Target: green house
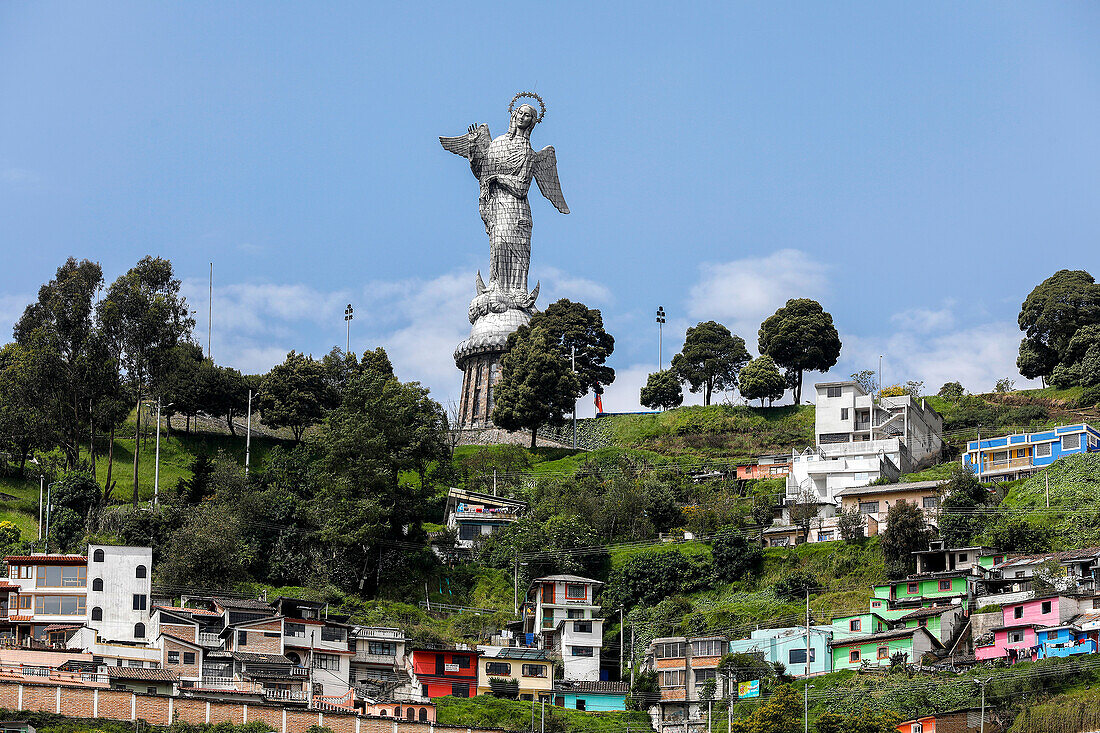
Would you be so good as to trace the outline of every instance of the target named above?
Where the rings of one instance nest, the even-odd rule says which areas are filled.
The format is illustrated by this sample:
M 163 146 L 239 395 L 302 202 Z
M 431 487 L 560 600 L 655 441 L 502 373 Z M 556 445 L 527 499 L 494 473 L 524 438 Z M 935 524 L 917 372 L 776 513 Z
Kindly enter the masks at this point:
M 871 612 L 864 614 L 858 614 L 834 618 L 831 623 L 834 637 L 839 638 L 879 633 L 890 629 L 890 622 L 877 612 Z
M 865 664 L 873 666 L 890 666 L 893 655 L 903 653 L 906 663 L 919 663 L 923 655 L 935 649 L 942 648 L 940 641 L 926 628 L 919 627 L 898 629 L 875 634 L 838 639 L 834 639 L 830 647 L 833 671 L 848 669 L 857 669 Z
M 968 619 L 960 604 L 949 605 L 911 610 L 897 620 L 895 628 L 926 628 L 937 640 L 946 645 L 948 641 L 952 640 Z
M 923 606 L 928 607 L 957 599 L 968 602 L 973 598 L 978 577 L 965 571 L 951 571 L 947 572 L 916 575 L 875 587 L 873 603 L 875 599 L 886 601 L 892 606 Z

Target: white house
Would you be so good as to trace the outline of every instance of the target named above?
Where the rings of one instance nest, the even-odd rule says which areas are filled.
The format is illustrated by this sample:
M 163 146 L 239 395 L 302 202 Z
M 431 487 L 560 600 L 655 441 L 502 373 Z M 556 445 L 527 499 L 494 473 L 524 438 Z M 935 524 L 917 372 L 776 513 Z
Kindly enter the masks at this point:
M 570 681 L 599 681 L 600 655 L 603 638 L 603 620 L 596 617 L 600 607 L 594 598 L 602 583 L 596 580 L 564 574 L 538 578 L 533 581 L 523 607 L 523 626 L 525 633 L 535 633 L 539 647 L 560 654 L 564 668 L 563 679 Z
M 489 535 L 510 523 L 515 522 L 526 508 L 525 502 L 458 488 L 450 488 L 448 494 L 444 515 L 446 525 L 457 532 L 456 546 L 467 550 L 473 547 L 474 540 L 483 535 Z

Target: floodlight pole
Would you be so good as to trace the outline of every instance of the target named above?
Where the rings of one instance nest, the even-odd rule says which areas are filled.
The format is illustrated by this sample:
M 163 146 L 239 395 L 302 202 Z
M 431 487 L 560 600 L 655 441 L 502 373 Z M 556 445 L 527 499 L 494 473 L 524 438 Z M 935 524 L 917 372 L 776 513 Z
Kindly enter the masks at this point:
M 350 353 L 350 323 L 354 316 L 352 304 L 349 303 L 346 307 L 344 314 L 344 319 L 346 323 L 347 330 L 345 354 Z
M 245 476 L 247 477 L 249 472 L 250 454 L 251 413 L 252 391 L 253 390 L 249 389 L 246 425 L 246 446 L 245 469 Z
M 659 371 L 663 370 L 663 325 L 666 321 L 666 314 L 662 306 L 659 306 L 656 315 L 656 319 L 659 329 Z

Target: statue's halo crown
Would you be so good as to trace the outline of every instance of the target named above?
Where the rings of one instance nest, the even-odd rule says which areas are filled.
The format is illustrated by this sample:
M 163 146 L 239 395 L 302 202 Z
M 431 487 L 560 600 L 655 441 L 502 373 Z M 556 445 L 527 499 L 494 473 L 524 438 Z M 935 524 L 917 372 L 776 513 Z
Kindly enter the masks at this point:
M 546 108 L 543 99 L 537 94 L 533 92 L 523 91 L 515 95 L 511 101 L 508 108 L 509 118 L 513 114 L 514 106 L 516 101 L 521 98 L 531 98 L 537 100 L 541 110 L 536 122 L 536 124 L 542 121 L 546 112 Z

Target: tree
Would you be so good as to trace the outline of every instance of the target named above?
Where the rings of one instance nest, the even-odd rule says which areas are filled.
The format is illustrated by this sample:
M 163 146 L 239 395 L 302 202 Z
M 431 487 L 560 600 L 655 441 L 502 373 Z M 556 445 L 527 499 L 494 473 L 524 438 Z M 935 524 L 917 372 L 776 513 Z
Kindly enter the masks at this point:
M 723 582 L 731 582 L 741 579 L 758 571 L 763 559 L 763 550 L 758 542 L 750 541 L 734 527 L 727 527 L 719 532 L 712 541 L 711 545 L 716 577 Z
M 206 408 L 204 390 L 205 376 L 202 369 L 208 361 L 204 357 L 202 347 L 192 341 L 184 341 L 175 346 L 161 363 L 162 372 L 158 381 L 158 395 L 162 401 L 167 419 L 168 430 L 171 431 L 171 416 L 178 414 L 186 417 L 189 431 L 191 419 L 201 410 Z
M 948 382 L 943 385 L 938 392 L 938 396 L 950 402 L 956 402 L 965 395 L 965 390 L 961 383 L 956 382 Z
M 292 350 L 281 364 L 277 365 L 263 378 L 255 401 L 264 423 L 269 426 L 290 428 L 296 443 L 300 442 L 306 429 L 320 422 L 331 397 L 326 381 L 324 365 L 310 357 Z
M 1005 552 L 1032 554 L 1044 552 L 1050 550 L 1050 539 L 1048 534 L 1021 516 L 1008 516 L 991 523 L 987 533 L 991 546 Z
M 1018 319 L 1019 326 L 1026 335 L 1021 344 L 1017 365 L 1025 377 L 1050 377 L 1056 364 L 1066 362 L 1069 343 L 1078 330 L 1091 324 L 1100 323 L 1100 287 L 1088 272 L 1081 270 L 1060 270 L 1035 287 L 1024 301 Z
M 723 325 L 714 321 L 706 321 L 688 329 L 684 345 L 680 353 L 673 357 L 671 368 L 681 380 L 688 383 L 693 394 L 702 391 L 705 405 L 709 405 L 714 391 L 736 389 L 738 374 L 750 358 L 743 339 L 733 334 Z
M 138 475 L 140 424 L 140 403 L 148 386 L 152 376 L 163 372 L 159 368 L 174 347 L 189 335 L 194 324 L 184 298 L 180 295 L 181 281 L 174 277 L 171 263 L 165 259 L 147 256 L 111 284 L 104 300 L 99 303 L 97 312 L 102 329 L 110 344 L 118 369 L 125 371 L 139 408 L 135 423 L 135 440 L 133 474 L 133 503 L 136 508 L 138 500 Z
M 600 310 L 588 308 L 585 304 L 565 299 L 560 299 L 532 317 L 529 325 L 519 329 L 517 333 L 527 330 L 543 329 L 550 345 L 567 363 L 571 363 L 574 348 L 576 357 L 576 370 L 581 382 L 581 392 L 592 391 L 597 394 L 603 394 L 603 389 L 615 380 L 615 371 L 604 363 L 614 350 L 614 338 L 605 331 Z M 512 336 L 509 337 L 509 350 L 512 345 Z M 512 334 L 518 339 L 525 336 Z
M 923 512 L 918 505 L 899 500 L 887 512 L 886 528 L 881 537 L 881 546 L 888 575 L 893 579 L 903 577 L 915 571 L 915 559 L 912 552 L 927 549 L 931 533 L 926 525 Z
M 816 492 L 807 486 L 800 489 L 795 502 L 789 507 L 790 517 L 790 522 L 801 529 L 804 540 L 808 540 L 809 530 L 813 520 L 817 518 L 819 513 L 819 498 Z
M 44 361 L 42 352 L 30 349 L 17 343 L 11 343 L 0 348 L 0 446 L 10 450 L 18 459 L 19 475 L 23 473 L 28 457 L 34 449 L 46 449 L 56 441 L 46 396 L 42 393 L 48 381 L 45 374 L 49 367 Z
M 641 389 L 640 402 L 643 406 L 653 409 L 669 409 L 681 405 L 683 401 L 683 393 L 681 383 L 673 370 L 669 369 L 651 373 L 648 377 L 646 385 Z
M 491 415 L 494 424 L 506 430 L 531 430 L 531 448 L 535 447 L 538 428 L 545 424 L 560 425 L 564 423 L 564 416 L 573 408 L 574 400 L 582 394 L 581 380 L 550 342 L 549 335 L 541 329 L 513 333 L 509 338 L 509 350 L 501 360 L 501 379 L 497 385 L 493 409 Z
M 771 357 L 765 354 L 749 362 L 741 371 L 739 378 L 739 389 L 745 400 L 760 399 L 762 407 L 765 399 L 770 403 L 777 399 L 781 399 L 786 387 L 786 380 Z
M 851 380 L 854 381 L 861 386 L 867 394 L 874 394 L 879 388 L 877 372 L 871 369 L 864 369 L 850 375 Z
M 793 384 L 795 403 L 800 404 L 802 381 L 804 370 L 826 371 L 837 363 L 841 348 L 841 342 L 831 315 L 825 311 L 818 302 L 808 299 L 791 299 L 762 323 L 759 332 L 759 351 L 772 357 L 777 365 L 787 370 Z
M 973 472 L 960 465 L 954 465 L 951 478 L 942 486 L 938 525 L 941 536 L 948 547 L 961 547 L 970 546 L 973 541 L 984 529 L 986 521 L 981 511 L 989 506 L 990 495 L 982 486 Z
M 220 367 L 207 360 L 200 371 L 201 387 L 201 395 L 203 410 L 212 416 L 223 417 L 231 434 L 236 435 L 234 418 L 247 410 L 249 385 L 246 378 L 238 371 L 230 367 Z
M 850 509 L 842 511 L 839 515 L 838 522 L 838 529 L 842 539 L 848 543 L 852 543 L 864 537 L 865 527 L 865 516 L 855 507 L 851 507 Z
M 1006 393 L 1011 392 L 1014 388 L 1014 381 L 1006 377 L 997 380 L 994 391 L 998 393 Z
M 66 455 L 69 467 L 74 467 L 79 459 L 81 426 L 87 420 L 86 411 L 89 407 L 89 392 L 86 378 L 86 364 L 95 328 L 93 302 L 97 291 L 103 283 L 102 268 L 96 263 L 70 257 L 56 272 L 55 278 L 40 288 L 37 301 L 27 307 L 14 329 L 15 341 L 24 347 L 42 349 L 51 366 L 48 387 L 42 396 L 49 399 L 51 419 L 55 424 L 57 437 Z
M 828 712 L 821 715 L 816 722 L 816 733 L 895 733 L 903 719 L 899 714 L 893 711 L 873 711 L 865 707 L 858 715 L 851 712 L 842 713 Z
M 225 588 L 245 578 L 247 565 L 252 562 L 256 549 L 241 540 L 245 535 L 245 527 L 239 516 L 228 507 L 216 502 L 204 502 L 193 509 L 185 522 L 170 535 L 164 561 L 157 568 L 158 577 L 166 584 L 188 587 Z

